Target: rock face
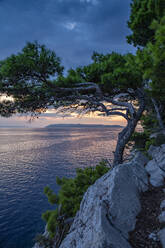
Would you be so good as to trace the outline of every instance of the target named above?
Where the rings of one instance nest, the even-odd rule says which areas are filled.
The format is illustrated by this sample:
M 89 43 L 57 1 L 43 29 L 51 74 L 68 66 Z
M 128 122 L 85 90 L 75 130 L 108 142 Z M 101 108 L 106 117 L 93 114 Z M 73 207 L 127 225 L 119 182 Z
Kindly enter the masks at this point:
M 159 232 L 159 237 L 163 248 L 165 248 L 165 227 L 163 230 L 162 228 Z
M 60 248 L 131 248 L 131 247 L 128 241 L 128 232 L 133 231 L 136 223 L 136 217 L 141 210 L 141 207 L 139 199 L 139 193 L 148 189 L 148 177 L 144 166 L 147 162 L 147 158 L 138 152 L 131 162 L 122 164 L 114 168 L 102 177 L 96 181 L 96 183 L 90 187 L 85 194 L 81 203 L 79 212 L 77 214 L 72 225 L 69 233 L 62 243 Z
M 159 147 L 157 147 L 151 146 L 148 152 L 150 156 L 152 156 L 153 159 L 150 161 L 149 162 L 146 167 L 146 170 L 150 176 L 150 183 L 155 187 L 163 186 L 165 183 L 165 144 L 164 144 Z
M 165 248 L 165 204 L 165 200 L 164 199 L 161 203 L 160 207 L 161 213 L 158 218 L 159 218 L 159 222 L 163 224 L 164 224 L 163 226 L 164 226 L 159 232 L 158 235 L 161 242 L 163 248 Z
M 45 227 L 45 230 L 43 234 L 44 237 L 47 238 L 49 237 L 49 234 L 47 230 L 47 224 Z M 35 248 L 45 248 L 37 243 L 34 243 L 36 244 L 32 247 Z
M 149 180 L 150 182 L 154 187 L 165 186 L 165 144 L 162 145 L 158 147 L 151 146 L 148 152 L 149 154 L 152 158 L 153 159 L 149 161 L 145 168 L 150 177 Z M 162 225 L 165 224 L 165 200 L 163 200 L 160 206 L 161 214 L 158 216 L 159 220 L 159 221 Z M 165 248 L 165 227 L 164 227 L 159 231 L 158 235 L 161 242 L 163 248 Z M 165 188 L 164 191 L 165 193 Z

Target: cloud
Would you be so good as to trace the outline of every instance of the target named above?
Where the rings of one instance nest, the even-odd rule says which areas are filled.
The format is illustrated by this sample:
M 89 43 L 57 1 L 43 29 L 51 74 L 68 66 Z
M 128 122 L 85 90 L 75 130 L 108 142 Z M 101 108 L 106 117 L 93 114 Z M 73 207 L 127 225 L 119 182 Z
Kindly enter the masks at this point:
M 75 22 L 67 22 L 63 24 L 66 29 L 71 30 L 75 29 L 75 28 L 77 25 L 77 23 Z
M 91 4 L 96 5 L 100 2 L 97 0 L 80 0 L 80 2 L 87 3 L 88 4 L 89 3 L 93 3 Z
M 125 52 L 134 50 L 131 46 L 126 43 L 125 37 L 128 33 L 126 21 L 128 20 L 129 14 L 129 5 L 131 0 L 127 0 L 123 1 L 119 0 L 103 0 L 55 0 L 34 0 L 25 1 L 19 0 L 7 0 L 0 2 L 1 29 L 0 50 L 0 59 L 4 58 L 12 53 L 16 53 L 25 45 L 26 41 L 32 41 L 37 40 L 55 51 L 62 59 L 63 64 L 68 68 L 89 63 L 91 55 L 94 50 L 100 52 L 106 53 L 114 50 L 120 52 Z

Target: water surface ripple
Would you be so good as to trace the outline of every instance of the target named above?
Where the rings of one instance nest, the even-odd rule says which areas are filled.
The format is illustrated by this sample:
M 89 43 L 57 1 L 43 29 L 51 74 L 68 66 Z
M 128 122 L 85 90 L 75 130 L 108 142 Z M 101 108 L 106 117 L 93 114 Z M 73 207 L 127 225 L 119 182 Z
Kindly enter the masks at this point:
M 57 192 L 58 188 L 55 181 L 56 176 L 64 176 L 71 177 L 75 175 L 75 169 L 79 167 L 92 166 L 96 165 L 102 158 L 112 159 L 112 154 L 116 144 L 116 138 L 119 128 L 77 128 L 40 129 L 0 129 L 0 248 L 29 248 L 33 246 L 35 234 L 43 232 L 45 223 L 41 219 L 41 213 L 50 208 L 46 198 L 43 193 L 44 186 L 48 185 Z

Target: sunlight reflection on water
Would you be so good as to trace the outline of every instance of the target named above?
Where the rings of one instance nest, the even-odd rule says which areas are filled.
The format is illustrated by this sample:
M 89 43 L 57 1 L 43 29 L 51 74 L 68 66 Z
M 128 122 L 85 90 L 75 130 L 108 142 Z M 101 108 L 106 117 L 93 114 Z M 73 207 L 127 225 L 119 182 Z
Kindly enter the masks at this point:
M 111 160 L 113 156 L 112 152 L 115 148 L 117 134 L 120 129 L 104 128 L 94 128 L 90 129 L 82 128 L 74 128 L 64 129 L 57 129 L 59 130 L 37 129 L 4 129 L 0 130 L 0 214 L 0 248 L 29 248 L 32 246 L 34 237 L 37 232 L 43 232 L 44 224 L 41 218 L 41 214 L 50 207 L 43 193 L 43 189 L 47 184 L 57 192 L 58 188 L 55 181 L 55 176 L 66 176 L 70 177 L 75 175 L 75 168 L 95 165 L 103 158 Z

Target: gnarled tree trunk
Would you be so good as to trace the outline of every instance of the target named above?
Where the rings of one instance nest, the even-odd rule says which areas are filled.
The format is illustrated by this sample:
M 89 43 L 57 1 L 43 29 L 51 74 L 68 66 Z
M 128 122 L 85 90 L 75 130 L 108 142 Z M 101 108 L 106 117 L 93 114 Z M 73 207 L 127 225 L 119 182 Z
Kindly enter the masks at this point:
M 162 130 L 165 130 L 165 129 L 161 115 L 159 109 L 158 105 L 155 99 L 153 98 L 152 97 L 152 102 L 154 106 L 156 114 L 156 117 L 158 121 L 159 125 Z
M 114 155 L 113 167 L 114 166 L 115 166 L 122 163 L 123 161 L 123 156 L 124 150 L 126 145 L 130 139 L 132 135 L 133 134 L 138 122 L 140 119 L 145 108 L 145 99 L 144 92 L 140 89 L 139 89 L 136 91 L 139 103 L 139 107 L 137 111 L 136 111 L 132 117 L 127 120 L 127 126 L 119 133 L 118 138 L 116 149 Z

